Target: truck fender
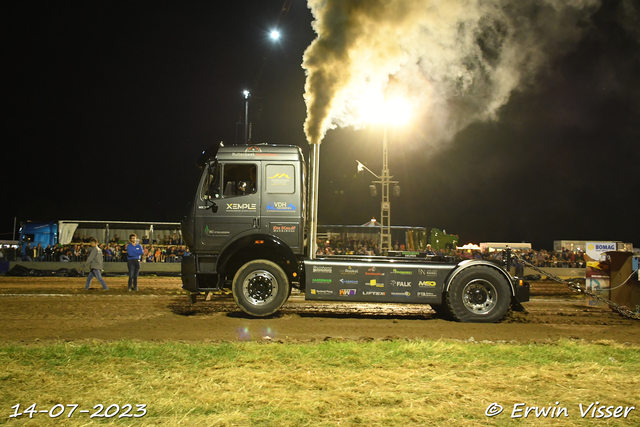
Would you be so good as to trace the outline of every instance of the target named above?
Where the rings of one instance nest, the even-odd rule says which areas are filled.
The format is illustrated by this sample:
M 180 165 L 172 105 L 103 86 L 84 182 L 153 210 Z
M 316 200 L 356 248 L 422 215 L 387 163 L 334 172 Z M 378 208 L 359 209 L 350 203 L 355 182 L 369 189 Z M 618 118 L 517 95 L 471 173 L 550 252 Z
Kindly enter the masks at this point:
M 298 263 L 295 255 L 289 246 L 280 239 L 274 236 L 263 234 L 257 234 L 253 233 L 235 240 L 221 250 L 217 265 L 217 272 L 223 275 L 227 274 L 225 271 L 232 259 L 237 255 L 249 248 L 255 249 L 256 251 L 271 254 L 277 254 L 288 262 L 281 266 L 291 281 L 294 278 L 293 273 L 298 271 Z M 274 259 L 274 256 L 265 256 L 266 259 Z
M 477 260 L 467 260 L 460 262 L 457 266 L 452 272 L 447 279 L 444 287 L 444 291 L 448 293 L 450 285 L 453 280 L 459 273 L 468 268 L 475 266 L 485 266 L 494 269 L 499 272 L 504 276 L 508 283 L 510 287 L 512 296 L 516 296 L 516 291 L 514 287 L 513 281 L 509 273 L 504 270 L 494 263 L 482 260 Z

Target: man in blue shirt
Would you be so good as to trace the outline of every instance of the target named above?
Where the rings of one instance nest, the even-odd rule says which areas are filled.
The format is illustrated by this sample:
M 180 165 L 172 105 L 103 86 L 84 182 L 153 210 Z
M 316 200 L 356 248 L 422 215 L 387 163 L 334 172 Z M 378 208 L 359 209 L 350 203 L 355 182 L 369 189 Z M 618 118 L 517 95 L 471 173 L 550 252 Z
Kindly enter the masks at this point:
M 137 279 L 139 274 L 140 268 L 141 257 L 144 251 L 141 245 L 137 241 L 137 234 L 130 234 L 130 242 L 127 246 L 127 259 L 129 276 L 128 285 L 128 290 L 131 291 L 131 290 L 138 291 L 137 283 Z

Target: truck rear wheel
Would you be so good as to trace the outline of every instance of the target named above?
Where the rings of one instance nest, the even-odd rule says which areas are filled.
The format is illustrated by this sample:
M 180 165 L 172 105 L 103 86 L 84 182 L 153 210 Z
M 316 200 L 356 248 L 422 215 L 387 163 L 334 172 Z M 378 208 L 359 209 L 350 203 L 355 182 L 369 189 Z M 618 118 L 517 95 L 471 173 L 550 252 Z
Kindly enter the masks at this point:
M 290 286 L 285 273 L 278 265 L 271 261 L 267 260 L 254 260 L 245 264 L 239 269 L 234 277 L 232 287 L 234 299 L 240 308 L 248 314 L 258 317 L 262 317 L 270 315 L 280 309 L 287 299 L 290 293 Z
M 511 292 L 507 280 L 497 271 L 491 267 L 476 266 L 467 268 L 454 277 L 450 285 L 446 300 L 449 310 L 454 318 L 459 321 L 489 323 L 496 322 L 502 319 L 508 311 L 511 298 Z

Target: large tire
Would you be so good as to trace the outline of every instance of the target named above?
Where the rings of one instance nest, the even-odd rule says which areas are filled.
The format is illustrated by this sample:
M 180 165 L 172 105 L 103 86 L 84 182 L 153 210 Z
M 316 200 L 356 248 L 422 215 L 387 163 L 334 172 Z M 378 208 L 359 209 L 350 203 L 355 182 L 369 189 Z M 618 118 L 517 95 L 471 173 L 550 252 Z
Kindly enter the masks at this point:
M 450 310 L 449 306 L 446 301 L 448 300 L 446 294 L 443 299 L 443 303 L 436 305 L 437 304 L 430 305 L 432 309 L 436 312 L 436 316 L 442 319 L 447 320 L 456 320 Z
M 450 285 L 446 300 L 449 309 L 454 319 L 463 322 L 491 323 L 499 321 L 505 316 L 509 309 L 511 298 L 511 290 L 506 278 L 496 270 L 490 267 L 474 266 L 465 269 L 455 276 Z
M 272 314 L 281 308 L 286 301 L 290 293 L 290 286 L 286 274 L 278 265 L 271 261 L 267 260 L 253 260 L 243 265 L 237 272 L 233 280 L 232 289 L 234 298 L 238 306 L 245 312 L 250 315 L 258 317 L 264 317 Z

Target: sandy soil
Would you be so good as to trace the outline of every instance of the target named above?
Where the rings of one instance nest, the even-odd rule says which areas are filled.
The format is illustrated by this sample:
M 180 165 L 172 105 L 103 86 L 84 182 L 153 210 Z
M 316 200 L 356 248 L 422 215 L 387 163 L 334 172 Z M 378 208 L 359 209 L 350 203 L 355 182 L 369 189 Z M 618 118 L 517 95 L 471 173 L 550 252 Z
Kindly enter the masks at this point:
M 237 308 L 231 295 L 216 295 L 208 302 L 202 297 L 194 307 L 188 304 L 186 295 L 181 291 L 179 278 L 143 277 L 139 279 L 140 292 L 127 292 L 125 277 L 106 277 L 110 291 L 102 291 L 94 280 L 93 290 L 84 291 L 84 278 L 18 277 L 0 277 L 0 342 L 8 343 L 64 340 L 111 340 L 128 339 L 144 341 L 180 340 L 193 341 L 279 340 L 289 342 L 335 339 L 363 340 L 404 338 L 417 339 L 450 339 L 480 341 L 552 342 L 562 338 L 591 341 L 607 340 L 640 345 L 640 321 L 623 318 L 606 308 L 589 307 L 583 298 L 568 291 L 565 286 L 546 283 L 532 283 L 532 301 L 524 304 L 528 313 L 511 313 L 503 322 L 495 324 L 464 324 L 438 319 L 428 305 L 393 305 L 322 303 L 305 301 L 302 295 L 294 293 L 281 311 L 266 319 L 249 318 Z

